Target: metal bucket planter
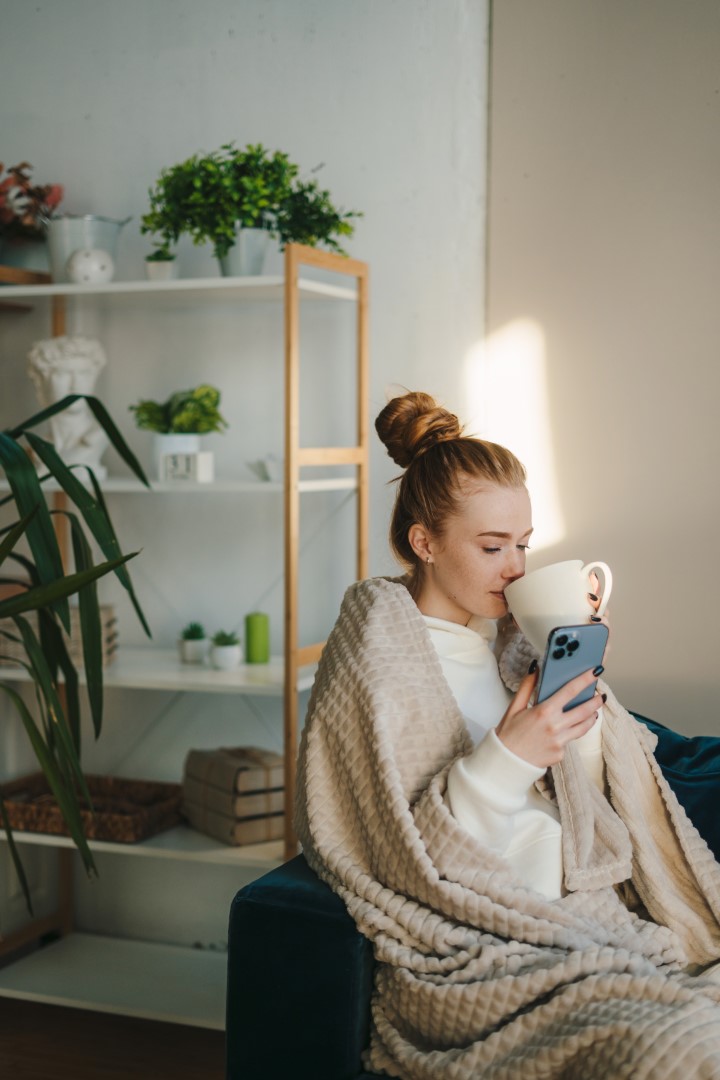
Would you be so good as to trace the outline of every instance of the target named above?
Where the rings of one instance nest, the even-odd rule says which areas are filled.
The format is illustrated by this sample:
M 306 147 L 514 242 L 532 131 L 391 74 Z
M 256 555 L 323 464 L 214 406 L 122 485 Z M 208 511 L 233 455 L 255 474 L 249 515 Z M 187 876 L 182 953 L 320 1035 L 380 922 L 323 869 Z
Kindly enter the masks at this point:
M 237 233 L 237 240 L 226 256 L 219 259 L 222 276 L 230 277 L 235 276 L 261 276 L 270 234 L 266 229 L 258 228 L 238 228 Z
M 120 231 L 132 218 L 119 220 L 93 215 L 74 215 L 66 214 L 50 218 L 47 223 L 47 241 L 49 250 L 51 275 L 54 282 L 70 282 L 66 268 L 69 257 L 78 249 L 94 249 L 107 252 L 115 262 L 117 242 Z

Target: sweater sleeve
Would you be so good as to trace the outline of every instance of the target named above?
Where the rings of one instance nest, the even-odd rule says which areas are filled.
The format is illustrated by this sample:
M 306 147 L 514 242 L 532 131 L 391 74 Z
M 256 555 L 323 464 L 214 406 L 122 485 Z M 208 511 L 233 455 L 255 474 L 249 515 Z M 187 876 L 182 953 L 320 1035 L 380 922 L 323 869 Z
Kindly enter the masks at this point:
M 484 844 L 500 855 L 504 855 L 512 839 L 515 815 L 527 805 L 529 791 L 546 770 L 530 764 L 513 753 L 501 741 L 492 729 L 469 755 L 458 759 L 449 770 L 447 785 L 447 798 L 449 809 L 459 824 Z

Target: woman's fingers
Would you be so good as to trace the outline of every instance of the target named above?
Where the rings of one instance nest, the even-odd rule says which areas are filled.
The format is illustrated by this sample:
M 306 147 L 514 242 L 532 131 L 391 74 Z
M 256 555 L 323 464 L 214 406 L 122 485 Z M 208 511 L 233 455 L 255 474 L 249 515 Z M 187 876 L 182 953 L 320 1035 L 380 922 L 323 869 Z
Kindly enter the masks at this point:
M 537 665 L 533 671 L 529 672 L 522 681 L 513 700 L 512 707 L 513 712 L 519 712 L 524 710 L 528 707 L 537 683 L 538 673 Z
M 557 691 L 547 700 L 552 701 L 562 708 L 575 698 L 579 694 L 597 679 L 604 669 L 601 665 L 593 669 L 589 670 L 583 673 L 571 680 Z M 583 706 L 578 706 L 575 708 L 580 708 Z

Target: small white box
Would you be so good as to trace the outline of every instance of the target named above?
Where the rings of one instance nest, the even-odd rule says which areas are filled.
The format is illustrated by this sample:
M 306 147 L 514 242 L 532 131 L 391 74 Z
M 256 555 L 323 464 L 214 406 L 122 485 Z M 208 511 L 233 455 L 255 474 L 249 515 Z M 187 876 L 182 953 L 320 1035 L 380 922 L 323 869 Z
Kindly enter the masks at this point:
M 196 453 L 186 453 L 164 454 L 160 460 L 160 481 L 188 481 L 200 483 L 212 483 L 214 479 L 214 455 L 212 451 L 204 451 Z

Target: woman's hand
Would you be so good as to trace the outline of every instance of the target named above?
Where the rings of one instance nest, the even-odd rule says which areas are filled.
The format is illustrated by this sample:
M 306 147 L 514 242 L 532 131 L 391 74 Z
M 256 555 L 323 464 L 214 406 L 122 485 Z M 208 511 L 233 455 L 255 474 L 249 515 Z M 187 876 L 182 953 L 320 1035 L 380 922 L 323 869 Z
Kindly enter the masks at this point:
M 599 580 L 593 571 L 590 578 L 592 587 L 594 591 L 588 594 L 588 598 L 596 613 L 597 613 L 601 602 L 597 594 L 599 586 Z M 606 610 L 602 618 L 596 614 L 590 616 L 590 621 L 604 624 L 610 632 L 609 610 Z M 610 653 L 610 637 L 608 637 L 608 643 L 605 650 L 605 657 Z
M 596 574 L 593 572 L 590 577 L 591 584 L 593 591 L 588 594 L 589 601 L 597 614 L 601 601 L 598 595 L 599 581 Z M 609 628 L 609 613 L 607 610 L 602 617 L 596 616 L 590 616 L 591 621 L 598 621 L 604 623 Z
M 539 768 L 547 768 L 561 761 L 568 743 L 585 735 L 596 721 L 603 699 L 598 692 L 588 701 L 564 713 L 562 708 L 598 677 L 590 670 L 576 677 L 539 705 L 529 705 L 537 680 L 537 670 L 525 678 L 495 732 L 505 746 L 520 758 Z

